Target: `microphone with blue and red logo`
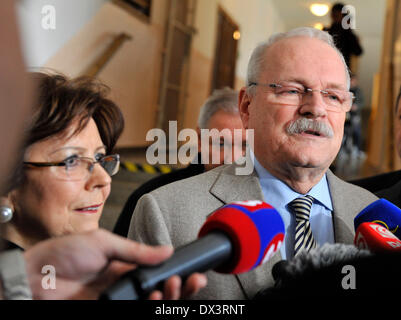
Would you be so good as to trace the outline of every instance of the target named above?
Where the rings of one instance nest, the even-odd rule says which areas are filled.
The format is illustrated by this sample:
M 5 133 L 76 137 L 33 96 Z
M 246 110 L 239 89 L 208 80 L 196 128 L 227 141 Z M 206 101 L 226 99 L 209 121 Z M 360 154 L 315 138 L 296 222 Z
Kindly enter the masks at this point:
M 356 231 L 354 243 L 359 249 L 370 249 L 372 252 L 401 251 L 401 242 L 399 239 L 401 236 L 401 209 L 392 203 L 385 199 L 379 199 L 366 207 L 354 218 L 355 233 Z
M 372 203 L 366 207 L 356 216 L 354 220 L 354 226 L 356 231 L 362 223 L 367 222 L 375 223 L 380 225 L 392 232 L 396 237 L 401 238 L 401 209 L 392 203 L 385 199 L 379 199 Z
M 198 239 L 176 250 L 172 257 L 157 266 L 143 266 L 127 273 L 101 296 L 101 299 L 120 300 L 135 300 L 145 298 L 154 290 L 162 288 L 164 281 L 175 274 L 185 278 L 195 272 L 203 272 L 213 269 L 218 272 L 235 274 L 250 271 L 268 260 L 273 254 L 279 250 L 284 239 L 285 231 L 284 224 L 280 215 L 270 204 L 257 200 L 250 200 L 228 204 L 217 210 L 209 216 L 199 232 Z
M 386 228 L 379 224 L 370 222 L 365 222 L 360 224 L 356 231 L 355 236 L 354 242 L 355 246 L 361 249 L 367 249 L 373 252 L 401 252 L 401 241 L 391 232 Z

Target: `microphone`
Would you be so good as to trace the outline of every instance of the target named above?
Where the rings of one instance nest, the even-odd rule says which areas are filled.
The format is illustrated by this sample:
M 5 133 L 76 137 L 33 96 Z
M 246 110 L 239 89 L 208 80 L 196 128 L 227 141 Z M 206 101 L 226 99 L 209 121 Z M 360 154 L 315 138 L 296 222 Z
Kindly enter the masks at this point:
M 281 261 L 273 266 L 272 273 L 275 283 L 275 287 L 263 289 L 253 298 L 257 300 L 288 298 L 298 298 L 303 295 L 307 297 L 317 293 L 323 296 L 346 296 L 350 294 L 373 294 L 389 287 L 396 288 L 397 284 L 401 284 L 401 278 L 398 273 L 401 265 L 401 242 L 396 236 L 401 236 L 401 231 L 399 227 L 401 223 L 401 209 L 385 199 L 379 199 L 366 207 L 355 217 L 354 222 L 356 233 L 354 240 L 355 246 L 342 244 L 327 244 L 313 249 L 308 253 L 304 251 L 299 253 L 292 261 Z M 343 272 L 345 266 L 355 268 L 358 279 L 355 291 L 348 291 L 341 286 L 345 276 Z
M 399 238 L 401 238 L 401 228 L 399 227 L 401 224 L 401 209 L 392 203 L 385 199 L 379 199 L 369 205 L 365 208 L 356 216 L 354 220 L 354 226 L 356 231 L 360 225 L 365 222 L 372 222 L 381 225 L 390 231 L 394 234 Z
M 341 272 L 344 265 L 356 265 L 358 261 L 363 261 L 372 257 L 372 253 L 367 250 L 361 250 L 352 245 L 339 243 L 333 244 L 326 244 L 308 251 L 302 251 L 295 257 L 291 260 L 284 260 L 280 261 L 273 266 L 272 273 L 275 282 L 274 286 L 261 290 L 255 295 L 254 300 L 270 300 L 293 299 L 300 300 L 304 299 L 308 300 L 312 296 L 320 296 L 341 295 L 345 293 L 342 287 L 342 279 L 345 275 Z M 363 271 L 358 270 L 358 277 L 362 278 Z
M 157 266 L 143 266 L 127 273 L 116 283 L 102 294 L 101 299 L 118 300 L 135 300 L 146 298 L 153 290 L 162 288 L 163 282 L 173 275 L 178 275 L 184 278 L 195 272 L 202 272 L 212 269 L 218 272 L 235 274 L 250 271 L 268 260 L 281 246 L 285 233 L 284 224 L 280 215 L 270 204 L 257 200 L 250 200 L 228 204 L 217 210 L 209 216 L 199 232 L 198 239 L 176 250 L 172 257 Z
M 273 276 L 276 281 L 295 278 L 311 270 L 316 270 L 348 261 L 352 259 L 370 256 L 371 254 L 368 250 L 356 248 L 354 245 L 349 245 L 340 243 L 332 244 L 327 243 L 320 247 L 317 247 L 309 251 L 302 251 L 295 257 L 291 260 L 283 260 L 274 265 L 272 270 Z
M 401 251 L 401 242 L 396 236 L 383 226 L 376 223 L 365 222 L 360 224 L 356 231 L 354 242 L 357 247 L 361 249 L 367 249 L 373 252 L 394 251 Z

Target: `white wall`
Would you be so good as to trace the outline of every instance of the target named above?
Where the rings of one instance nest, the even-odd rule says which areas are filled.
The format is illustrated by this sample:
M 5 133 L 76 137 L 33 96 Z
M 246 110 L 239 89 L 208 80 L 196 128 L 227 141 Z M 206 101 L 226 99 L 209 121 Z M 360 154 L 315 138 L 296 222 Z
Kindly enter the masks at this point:
M 240 1 L 234 2 L 231 0 L 221 0 L 222 5 L 239 25 L 241 33 L 241 38 L 239 41 L 239 53 L 236 72 L 239 77 L 246 79 L 246 74 L 248 62 L 253 49 L 261 42 L 267 40 L 272 34 L 285 31 L 285 26 L 272 1 L 268 0 Z
M 17 12 L 19 20 L 22 43 L 26 64 L 30 67 L 41 67 L 51 57 L 75 34 L 93 17 L 98 10 L 107 0 L 19 0 L 17 3 Z M 50 29 L 46 31 L 42 26 L 42 20 L 45 16 L 42 12 L 42 8 L 46 5 L 50 5 L 54 6 L 56 14 L 56 26 L 55 30 Z
M 196 27 L 200 32 L 194 36 L 193 47 L 198 50 L 205 56 L 214 59 L 217 28 L 218 6 L 220 5 L 239 26 L 241 33 L 241 37 L 238 48 L 238 56 L 235 75 L 245 79 L 248 60 L 252 51 L 259 42 L 266 40 L 272 33 L 285 31 L 285 26 L 274 5 L 271 0 L 254 0 L 250 1 L 236 0 L 198 0 L 196 19 Z

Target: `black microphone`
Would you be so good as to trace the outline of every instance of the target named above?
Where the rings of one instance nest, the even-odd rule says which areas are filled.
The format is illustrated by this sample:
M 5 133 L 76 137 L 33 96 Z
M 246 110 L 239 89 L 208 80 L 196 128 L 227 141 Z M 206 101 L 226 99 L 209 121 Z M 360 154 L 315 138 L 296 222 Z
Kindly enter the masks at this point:
M 318 298 L 327 297 L 344 298 L 346 302 L 351 297 L 366 297 L 371 296 L 389 298 L 388 293 L 401 288 L 401 253 L 392 251 L 373 253 L 367 250 L 359 250 L 352 245 L 338 244 L 326 244 L 321 247 L 313 249 L 308 253 L 303 251 L 291 261 L 281 261 L 274 266 L 272 272 L 275 279 L 275 285 L 259 291 L 253 299 L 258 300 L 280 301 L 285 300 L 310 302 L 311 297 Z
M 176 250 L 172 257 L 159 265 L 153 266 L 140 267 L 127 273 L 115 284 L 101 295 L 100 299 L 121 300 L 135 300 L 145 298 L 155 289 L 161 289 L 165 280 L 174 275 L 178 275 L 184 278 L 195 272 L 202 272 L 213 269 L 219 272 L 236 274 L 252 270 L 269 259 L 280 247 L 284 238 L 284 224 L 278 212 L 271 206 L 261 201 L 254 200 L 233 203 L 222 207 L 209 216 L 199 233 L 200 238 Z
M 257 300 L 288 298 L 305 298 L 309 295 L 334 295 L 343 294 L 345 291 L 342 285 L 342 278 L 345 276 L 342 270 L 343 266 L 348 265 L 356 265 L 361 261 L 368 259 L 374 255 L 368 250 L 360 250 L 353 245 L 341 244 L 342 243 L 330 244 L 327 243 L 320 247 L 317 247 L 309 251 L 302 251 L 295 257 L 291 260 L 282 260 L 275 264 L 272 269 L 272 274 L 275 281 L 274 286 L 262 290 L 253 298 Z M 358 275 L 362 278 L 362 272 L 366 273 L 366 268 Z
M 226 261 L 232 256 L 233 246 L 228 236 L 220 232 L 213 232 L 176 250 L 172 258 L 157 266 L 152 266 L 140 267 L 126 274 L 113 286 L 103 293 L 100 299 L 109 300 L 138 300 L 146 297 L 151 291 L 162 288 L 163 281 L 174 275 L 179 275 L 184 277 L 195 272 L 202 272 L 217 267 L 222 262 Z
M 353 245 L 341 244 L 342 243 L 330 244 L 327 243 L 322 246 L 311 250 L 309 252 L 305 251 L 301 251 L 298 255 L 291 260 L 283 260 L 275 264 L 272 269 L 274 279 L 279 281 L 285 279 L 293 279 L 311 270 L 316 270 L 336 264 L 345 262 L 355 258 L 361 258 L 371 256 L 370 250 L 360 250 Z

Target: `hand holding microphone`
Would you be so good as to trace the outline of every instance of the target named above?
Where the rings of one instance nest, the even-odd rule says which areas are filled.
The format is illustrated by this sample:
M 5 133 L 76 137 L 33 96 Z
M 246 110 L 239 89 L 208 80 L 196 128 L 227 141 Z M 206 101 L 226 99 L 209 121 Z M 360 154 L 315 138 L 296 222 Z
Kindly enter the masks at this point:
M 195 272 L 202 272 L 212 269 L 225 273 L 240 273 L 250 271 L 268 260 L 280 247 L 284 238 L 284 224 L 279 213 L 270 205 L 258 200 L 253 200 L 232 203 L 224 206 L 210 215 L 199 232 L 199 239 L 176 250 L 172 257 L 161 264 L 157 266 L 140 267 L 127 273 L 114 285 L 105 292 L 101 298 L 122 300 L 129 299 L 143 299 L 153 290 L 160 287 L 164 281 L 173 275 L 178 275 L 184 278 Z

